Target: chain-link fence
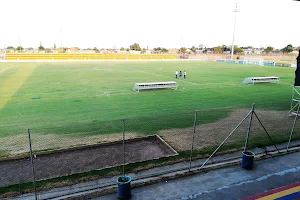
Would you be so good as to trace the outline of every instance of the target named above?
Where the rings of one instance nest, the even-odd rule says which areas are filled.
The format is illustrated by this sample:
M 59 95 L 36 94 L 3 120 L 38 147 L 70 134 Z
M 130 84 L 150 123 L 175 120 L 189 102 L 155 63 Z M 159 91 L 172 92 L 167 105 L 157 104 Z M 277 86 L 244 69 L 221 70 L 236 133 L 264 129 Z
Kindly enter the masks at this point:
M 217 161 L 218 155 L 228 152 L 245 150 L 245 141 L 248 132 L 249 134 L 247 148 L 262 147 L 274 144 L 287 143 L 291 137 L 293 141 L 300 138 L 299 128 L 300 124 L 295 120 L 295 116 L 289 116 L 288 111 L 265 110 L 259 109 L 254 112 L 250 108 L 227 108 L 180 112 L 169 115 L 148 116 L 122 119 L 110 121 L 97 121 L 86 124 L 53 127 L 49 128 L 31 128 L 6 134 L 1 138 L 0 155 L 0 188 L 13 185 L 20 184 L 20 188 L 24 188 L 24 184 L 37 181 L 52 180 L 59 177 L 66 177 L 62 180 L 68 180 L 68 176 L 72 175 L 71 179 L 81 178 L 81 181 L 96 179 L 103 176 L 121 175 L 127 173 L 136 173 L 137 178 L 157 175 L 163 171 L 153 171 L 147 174 L 137 172 L 157 166 L 172 165 L 172 170 L 190 169 L 205 164 L 203 158 L 207 158 L 211 155 L 210 162 Z M 33 191 L 31 184 L 28 190 Z

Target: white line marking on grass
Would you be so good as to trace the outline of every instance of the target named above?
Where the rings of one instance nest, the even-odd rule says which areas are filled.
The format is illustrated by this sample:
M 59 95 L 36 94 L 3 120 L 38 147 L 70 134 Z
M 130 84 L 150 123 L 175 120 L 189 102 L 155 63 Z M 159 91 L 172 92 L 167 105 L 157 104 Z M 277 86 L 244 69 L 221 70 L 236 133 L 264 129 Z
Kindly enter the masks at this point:
M 165 76 L 149 72 L 143 71 L 144 70 L 140 70 L 133 68 L 128 68 L 127 66 L 127 69 L 130 69 L 144 73 L 145 73 L 157 76 L 167 78 L 171 78 L 169 76 Z M 194 85 L 203 85 L 201 84 L 195 83 L 184 80 L 176 79 L 177 82 L 177 80 L 180 81 L 184 82 Z
M 104 94 L 108 97 L 109 97 L 109 93 L 108 95 L 105 91 Z
M 12 67 L 14 66 L 12 65 L 4 69 L 0 70 L 0 74 L 1 73 L 7 70 Z

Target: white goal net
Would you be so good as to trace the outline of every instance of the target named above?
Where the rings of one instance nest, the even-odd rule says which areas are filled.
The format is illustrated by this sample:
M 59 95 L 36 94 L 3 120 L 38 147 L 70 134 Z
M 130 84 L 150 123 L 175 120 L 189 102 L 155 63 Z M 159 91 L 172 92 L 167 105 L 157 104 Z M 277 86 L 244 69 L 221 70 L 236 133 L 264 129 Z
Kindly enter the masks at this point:
M 244 60 L 246 64 L 260 65 L 263 66 L 264 64 L 264 59 L 262 58 L 257 57 L 253 58 L 249 57 L 247 59 L 247 56 Z

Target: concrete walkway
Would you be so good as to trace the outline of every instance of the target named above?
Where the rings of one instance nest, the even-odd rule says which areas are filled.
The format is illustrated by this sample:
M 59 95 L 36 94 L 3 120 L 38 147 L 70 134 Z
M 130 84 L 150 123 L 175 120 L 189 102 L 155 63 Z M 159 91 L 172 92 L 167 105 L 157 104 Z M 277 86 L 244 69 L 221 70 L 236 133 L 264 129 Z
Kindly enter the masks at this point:
M 132 189 L 132 200 L 155 200 L 195 199 L 241 199 L 276 188 L 297 182 L 300 182 L 300 152 L 298 152 L 276 157 L 266 159 L 255 162 L 255 168 L 252 170 L 245 170 L 238 166 L 227 167 L 207 172 L 168 181 L 147 186 Z M 116 193 L 113 194 L 95 198 L 92 200 L 105 200 L 116 199 Z
M 185 162 L 159 167 L 153 168 L 132 174 L 126 174 L 132 177 L 132 199 L 198 199 L 217 199 L 208 195 L 220 195 L 221 199 L 237 199 L 226 195 L 226 191 L 240 187 L 238 190 L 241 190 L 240 197 L 245 197 L 258 192 L 262 192 L 269 189 L 269 183 L 264 187 L 257 187 L 263 191 L 252 191 L 248 193 L 244 191 L 248 189 L 248 184 L 254 184 L 258 182 L 262 183 L 263 177 L 277 176 L 276 172 L 287 176 L 292 172 L 298 177 L 298 181 L 300 181 L 299 171 L 300 159 L 293 159 L 300 156 L 299 150 L 300 142 L 295 140 L 291 145 L 296 148 L 295 153 L 287 154 L 263 160 L 255 160 L 255 169 L 250 171 L 244 170 L 240 167 L 241 157 L 241 152 L 237 152 L 223 155 L 215 156 L 207 163 L 198 174 L 199 168 L 206 159 L 201 159 L 193 161 L 191 165 L 191 171 L 194 175 L 184 176 L 189 173 L 189 162 Z M 102 194 L 113 193 L 105 196 L 94 198 L 97 199 L 116 199 L 116 184 L 117 176 L 113 177 L 105 178 L 64 187 L 56 188 L 46 191 L 40 192 L 37 199 L 58 199 L 92 197 Z M 269 155 L 276 154 L 274 146 L 263 148 L 256 148 L 250 150 L 256 153 L 256 159 L 264 159 L 267 151 Z M 35 198 L 34 193 L 19 196 L 11 199 L 31 200 Z M 288 144 L 277 145 L 283 152 Z M 278 186 L 276 185 L 270 185 L 270 189 Z M 148 186 L 143 186 L 151 183 L 158 183 Z M 182 178 L 170 180 L 176 177 Z M 163 180 L 168 180 L 167 182 L 160 182 Z M 284 185 L 289 183 L 281 182 Z M 289 179 L 287 182 L 294 181 Z M 275 180 L 272 184 L 276 184 Z

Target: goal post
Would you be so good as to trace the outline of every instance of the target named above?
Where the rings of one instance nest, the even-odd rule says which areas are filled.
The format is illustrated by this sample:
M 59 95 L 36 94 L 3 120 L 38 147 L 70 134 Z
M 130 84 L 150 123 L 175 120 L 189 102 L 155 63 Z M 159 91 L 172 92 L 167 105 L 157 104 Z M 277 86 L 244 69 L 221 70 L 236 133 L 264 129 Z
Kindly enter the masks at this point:
M 244 59 L 245 63 L 246 64 L 250 64 L 263 66 L 264 64 L 264 58 L 258 57 L 247 57 Z

